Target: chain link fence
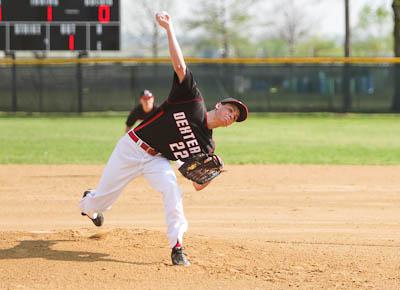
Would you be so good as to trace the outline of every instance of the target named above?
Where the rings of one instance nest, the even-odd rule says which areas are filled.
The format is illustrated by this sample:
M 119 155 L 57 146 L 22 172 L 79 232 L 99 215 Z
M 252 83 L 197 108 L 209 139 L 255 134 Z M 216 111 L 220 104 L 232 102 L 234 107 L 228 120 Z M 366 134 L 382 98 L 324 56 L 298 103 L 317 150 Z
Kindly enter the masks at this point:
M 358 64 L 328 63 L 189 63 L 188 66 L 193 73 L 209 109 L 219 100 L 228 96 L 236 97 L 246 102 L 251 112 L 394 112 L 395 78 L 395 64 L 363 63 Z M 129 62 L 95 63 L 76 63 L 44 64 L 39 62 L 32 64 L 0 64 L 0 111 L 11 112 L 21 111 L 26 112 L 76 112 L 127 111 L 138 102 L 138 94 L 145 88 L 151 90 L 156 96 L 156 102 L 160 104 L 168 96 L 173 75 L 172 65 L 168 63 L 135 63 Z

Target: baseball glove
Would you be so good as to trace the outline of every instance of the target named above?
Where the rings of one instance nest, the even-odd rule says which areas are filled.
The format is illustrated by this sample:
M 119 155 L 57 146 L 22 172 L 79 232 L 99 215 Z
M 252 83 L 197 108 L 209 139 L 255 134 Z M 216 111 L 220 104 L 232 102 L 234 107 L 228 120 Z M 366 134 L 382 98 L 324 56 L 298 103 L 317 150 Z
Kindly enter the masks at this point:
M 203 153 L 199 153 L 187 159 L 178 169 L 184 177 L 195 182 L 195 183 L 202 184 L 206 183 L 210 181 L 216 177 L 222 172 L 223 164 L 222 160 L 216 155 L 208 155 Z

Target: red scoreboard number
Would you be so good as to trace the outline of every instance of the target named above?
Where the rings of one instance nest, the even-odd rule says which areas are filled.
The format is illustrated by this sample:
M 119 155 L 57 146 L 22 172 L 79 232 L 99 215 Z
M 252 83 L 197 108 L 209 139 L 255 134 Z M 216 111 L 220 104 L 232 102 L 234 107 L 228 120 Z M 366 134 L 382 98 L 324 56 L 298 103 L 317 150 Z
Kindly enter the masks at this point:
M 110 22 L 110 7 L 106 5 L 100 5 L 98 8 L 98 21 L 101 23 L 106 23 Z
M 87 51 L 94 50 L 120 50 L 120 11 L 119 6 L 120 0 L 0 0 L 0 50 L 12 51 L 23 50 L 34 50 L 32 51 L 51 50 Z
M 52 6 L 48 6 L 47 9 L 47 21 L 50 22 L 53 20 L 53 8 Z

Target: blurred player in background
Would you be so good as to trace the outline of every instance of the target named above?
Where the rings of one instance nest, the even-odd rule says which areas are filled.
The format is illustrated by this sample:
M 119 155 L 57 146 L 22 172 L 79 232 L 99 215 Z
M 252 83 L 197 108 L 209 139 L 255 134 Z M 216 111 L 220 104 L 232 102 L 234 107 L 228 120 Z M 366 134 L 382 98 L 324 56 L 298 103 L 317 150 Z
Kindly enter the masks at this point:
M 126 127 L 125 132 L 128 132 L 134 125 L 138 120 L 143 120 L 150 116 L 156 111 L 158 107 L 154 104 L 154 100 L 155 98 L 151 91 L 146 89 L 141 92 L 139 99 L 140 103 L 136 107 L 131 110 L 127 118 L 126 123 Z

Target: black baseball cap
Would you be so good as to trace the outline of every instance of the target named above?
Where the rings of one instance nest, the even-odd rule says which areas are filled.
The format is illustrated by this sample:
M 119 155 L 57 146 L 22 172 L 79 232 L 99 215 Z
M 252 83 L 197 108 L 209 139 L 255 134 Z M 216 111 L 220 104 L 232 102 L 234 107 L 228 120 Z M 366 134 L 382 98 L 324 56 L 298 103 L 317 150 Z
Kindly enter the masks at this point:
M 239 110 L 239 115 L 236 121 L 236 122 L 240 122 L 245 121 L 248 115 L 248 109 L 246 105 L 242 102 L 234 98 L 226 98 L 220 101 L 221 105 L 222 104 L 230 103 L 235 105 Z
M 139 96 L 140 98 L 144 96 L 149 97 L 153 97 L 153 95 L 151 91 L 146 89 L 142 91 Z

